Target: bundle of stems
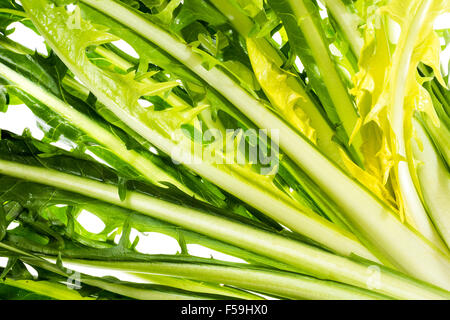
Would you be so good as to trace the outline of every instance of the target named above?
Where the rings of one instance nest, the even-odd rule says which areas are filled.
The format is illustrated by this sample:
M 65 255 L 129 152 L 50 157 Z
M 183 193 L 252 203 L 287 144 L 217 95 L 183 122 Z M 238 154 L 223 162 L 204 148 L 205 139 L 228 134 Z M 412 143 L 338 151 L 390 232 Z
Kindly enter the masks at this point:
M 436 18 L 450 10 L 450 1 L 426 0 L 357 0 L 183 0 L 0 0 L 0 255 L 6 261 L 0 271 L 0 297 L 76 299 L 450 299 L 450 95 L 447 87 L 448 73 L 441 60 L 450 37 L 447 29 L 435 29 Z M 179 251 L 167 255 L 164 242 L 155 243 L 159 253 L 151 253 L 144 239 L 151 232 L 177 240 Z M 35 52 L 16 38 L 18 24 L 45 43 L 47 54 Z M 190 249 L 198 245 L 233 259 L 201 258 Z M 110 277 L 100 277 L 78 271 L 80 267 L 95 267 Z M 18 109 L 30 118 L 29 122 L 13 120 Z M 85 225 L 81 218 L 87 214 L 95 218 Z M 93 230 L 93 222 L 100 221 L 101 230 Z

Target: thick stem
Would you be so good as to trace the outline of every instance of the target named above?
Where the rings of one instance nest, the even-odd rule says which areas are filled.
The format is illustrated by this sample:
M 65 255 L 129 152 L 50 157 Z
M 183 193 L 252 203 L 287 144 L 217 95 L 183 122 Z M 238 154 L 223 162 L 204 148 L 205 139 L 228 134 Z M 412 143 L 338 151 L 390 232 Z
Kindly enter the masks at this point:
M 392 113 L 392 128 L 395 135 L 393 144 L 396 148 L 396 152 L 399 158 L 396 168 L 396 173 L 401 193 L 401 197 L 404 202 L 405 208 L 405 213 L 410 217 L 418 231 L 441 249 L 446 250 L 445 246 L 436 231 L 429 218 L 418 193 L 410 172 L 415 169 L 409 166 L 412 161 L 408 161 L 407 143 L 405 133 L 405 127 L 411 127 L 411 115 L 406 113 L 404 108 L 408 79 L 411 67 L 411 62 L 414 49 L 416 42 L 431 6 L 432 0 L 425 0 L 420 6 L 413 20 L 415 21 L 410 28 L 402 32 L 393 60 L 393 65 L 391 73 L 392 84 L 392 104 L 393 108 Z
M 298 21 L 299 26 L 314 57 L 330 96 L 347 134 L 350 138 L 354 130 L 358 120 L 358 115 L 352 101 L 331 57 L 328 47 L 311 17 L 303 0 L 294 1 L 288 0 L 289 3 Z M 353 137 L 353 144 L 359 156 L 362 142 L 360 134 Z
M 212 296 L 208 293 L 204 294 L 182 290 L 178 291 L 168 287 L 151 287 L 144 288 L 115 282 L 87 276 L 86 274 L 73 272 L 70 274 L 62 268 L 55 264 L 45 259 L 0 242 L 0 247 L 20 255 L 20 259 L 24 262 L 41 268 L 63 277 L 72 278 L 69 280 L 74 280 L 79 281 L 80 285 L 85 284 L 128 297 L 136 299 L 149 300 L 192 300 L 197 299 L 201 300 L 210 299 L 216 299 L 220 296 Z M 52 283 L 44 281 L 36 281 L 23 280 L 10 282 L 8 284 L 28 290 L 57 299 L 64 300 L 78 300 L 83 299 L 77 291 L 56 283 Z
M 413 123 L 416 134 L 420 141 L 421 147 L 416 142 L 412 142 L 413 153 L 416 160 L 420 161 L 417 168 L 417 173 L 425 203 L 429 211 L 434 224 L 439 231 L 448 248 L 450 248 L 450 216 L 448 213 L 450 206 L 450 173 L 434 148 L 433 144 L 420 122 L 414 119 Z

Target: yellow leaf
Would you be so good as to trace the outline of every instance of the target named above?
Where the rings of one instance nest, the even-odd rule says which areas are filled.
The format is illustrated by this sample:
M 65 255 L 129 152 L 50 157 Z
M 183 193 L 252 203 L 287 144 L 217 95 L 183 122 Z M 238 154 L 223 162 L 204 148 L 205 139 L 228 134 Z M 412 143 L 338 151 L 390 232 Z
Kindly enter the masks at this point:
M 356 98 L 358 109 L 364 120 L 360 128 L 363 138 L 362 151 L 365 157 L 366 172 L 373 177 L 363 176 L 363 180 L 372 185 L 377 185 L 372 178 L 376 179 L 380 185 L 376 187 L 379 191 L 371 190 L 382 196 L 388 202 L 394 199 L 402 219 L 406 217 L 409 223 L 415 225 L 409 216 L 402 195 L 397 169 L 400 162 L 407 161 L 410 168 L 415 168 L 416 163 L 411 153 L 410 143 L 414 136 L 412 128 L 412 116 L 416 110 L 424 112 L 438 125 L 439 121 L 434 109 L 430 95 L 422 86 L 424 79 L 418 74 L 417 67 L 421 62 L 432 68 L 438 80 L 444 84 L 439 66 L 440 47 L 439 40 L 433 29 L 433 24 L 438 15 L 450 10 L 450 1 L 430 0 L 391 0 L 386 6 L 382 7 L 368 21 L 365 31 L 365 43 L 359 62 L 359 72 L 355 75 L 352 93 Z M 389 41 L 389 18 L 399 24 L 401 31 L 398 42 L 394 44 Z M 411 179 L 417 185 L 415 170 L 411 170 Z M 380 192 L 381 185 L 389 193 Z M 420 197 L 420 188 L 416 188 Z
M 309 116 L 300 108 L 300 103 L 305 100 L 304 96 L 293 88 L 290 84 L 291 81 L 296 81 L 291 74 L 281 69 L 260 50 L 255 40 L 251 39 L 247 39 L 247 47 L 250 59 L 257 79 L 273 106 L 287 121 L 301 132 L 312 141 L 316 143 L 316 136 L 314 128 L 311 128 Z

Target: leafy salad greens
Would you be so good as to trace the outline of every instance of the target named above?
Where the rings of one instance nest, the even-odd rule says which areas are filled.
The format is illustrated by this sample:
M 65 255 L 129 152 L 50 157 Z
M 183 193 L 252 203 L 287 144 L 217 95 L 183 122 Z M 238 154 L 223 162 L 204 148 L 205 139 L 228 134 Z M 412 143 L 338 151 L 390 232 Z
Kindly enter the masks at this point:
M 423 0 L 249 0 L 0 0 L 0 119 L 9 120 L 12 110 L 21 108 L 34 115 L 23 131 L 0 126 L 0 255 L 6 263 L 0 268 L 0 298 L 10 299 L 450 299 L 450 96 L 448 86 L 448 62 L 444 58 L 450 38 L 448 29 L 435 29 L 436 18 L 450 11 L 450 1 Z M 140 243 L 147 233 L 159 233 L 176 240 L 180 250 L 175 254 L 145 252 Z M 14 40 L 11 25 L 19 23 L 43 40 L 49 54 L 41 54 Z M 233 262 L 196 256 L 188 248 L 197 244 L 233 258 Z M 78 218 L 87 211 L 105 225 L 100 232 L 91 232 Z M 104 277 L 77 271 L 77 267 L 102 269 Z M 116 271 L 129 277 L 125 280 L 114 276 Z

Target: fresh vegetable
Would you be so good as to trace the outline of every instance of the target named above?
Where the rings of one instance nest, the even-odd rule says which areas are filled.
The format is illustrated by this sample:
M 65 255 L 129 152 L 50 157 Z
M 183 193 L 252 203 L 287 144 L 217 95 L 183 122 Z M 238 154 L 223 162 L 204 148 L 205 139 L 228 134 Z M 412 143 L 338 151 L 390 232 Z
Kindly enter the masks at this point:
M 450 97 L 440 51 L 448 46 L 448 31 L 432 27 L 438 16 L 450 10 L 449 1 L 415 0 L 405 5 L 401 1 L 281 0 L 255 1 L 225 0 L 146 1 L 130 0 L 24 0 L 20 2 L 0 0 L 0 10 L 0 178 L 0 254 L 9 261 L 0 274 L 5 291 L 22 298 L 34 292 L 38 298 L 179 299 L 260 299 L 266 297 L 297 299 L 448 299 L 450 290 L 449 149 Z M 178 254 L 145 254 L 142 238 L 131 233 L 157 232 L 176 239 L 180 248 Z M 11 39 L 10 23 L 20 23 L 43 39 L 49 52 L 46 57 Z M 188 247 L 198 244 L 238 259 L 239 263 L 195 257 Z M 1 124 L 19 106 L 35 119 L 16 130 Z M 106 275 L 118 272 L 134 280 L 103 278 L 74 271 L 79 267 L 99 267 Z M 77 220 L 87 211 L 105 224 L 101 232 L 91 232 Z M 76 273 L 79 293 L 63 286 Z M 26 269 L 33 267 L 38 274 L 33 278 Z M 125 51 L 124 42 L 134 49 Z

